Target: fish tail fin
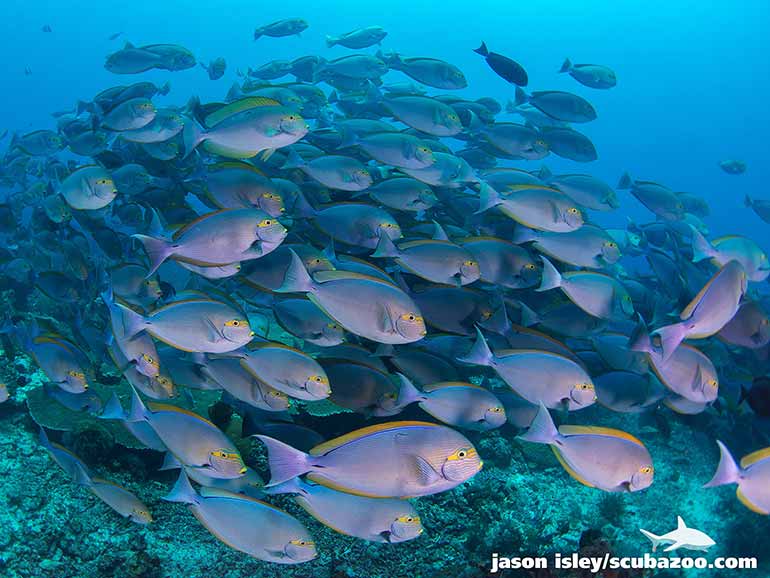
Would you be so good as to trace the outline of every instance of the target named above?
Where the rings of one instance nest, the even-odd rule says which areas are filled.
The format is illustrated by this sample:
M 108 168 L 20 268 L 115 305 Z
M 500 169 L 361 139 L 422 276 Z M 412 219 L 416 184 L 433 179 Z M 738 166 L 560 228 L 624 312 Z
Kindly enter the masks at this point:
M 253 37 L 254 42 L 263 36 L 261 29 L 258 28 L 254 30 Z
M 658 348 L 663 361 L 668 360 L 673 353 L 679 346 L 686 336 L 686 326 L 682 323 L 676 323 L 659 328 L 654 333 L 660 341 Z
M 348 129 L 341 129 L 341 142 L 337 147 L 338 149 L 345 148 L 349 148 L 355 146 L 359 143 L 359 139 L 357 134 L 353 131 Z
M 305 483 L 298 477 L 293 478 L 275 486 L 268 488 L 260 488 L 266 495 L 297 494 L 307 495 L 308 494 Z
M 49 449 L 52 447 L 49 439 L 46 432 L 45 431 L 41 426 L 38 438 L 41 445 L 47 449 Z
M 652 544 L 652 552 L 656 552 L 658 545 L 663 541 L 661 537 L 643 529 L 640 529 L 640 532 L 650 540 Z
M 496 308 L 492 315 L 485 321 L 479 323 L 485 329 L 493 332 L 499 335 L 505 335 L 511 330 L 511 324 L 504 301 L 501 299 L 500 306 Z
M 132 386 L 132 392 L 131 407 L 129 413 L 125 416 L 125 421 L 130 423 L 134 422 L 145 421 L 147 418 L 149 412 L 143 402 L 134 388 Z
M 522 244 L 533 241 L 537 240 L 537 232 L 530 228 L 526 227 L 522 225 L 517 225 L 515 229 L 512 237 L 511 242 L 515 244 Z
M 188 118 L 184 123 L 183 134 L 184 158 L 188 157 L 202 141 L 206 139 L 207 135 L 205 131 L 196 120 L 192 118 Z
M 632 185 L 632 178 L 628 172 L 624 172 L 620 179 L 616 188 L 621 189 L 630 189 Z
M 394 346 L 391 344 L 386 344 L 380 343 L 377 347 L 374 352 L 370 354 L 370 357 L 393 357 L 396 355 Z
M 568 72 L 572 69 L 572 64 L 569 58 L 565 58 L 565 59 L 559 71 L 559 73 L 563 73 Z
M 181 468 L 179 477 L 171 490 L 167 495 L 161 498 L 166 501 L 183 503 L 188 504 L 199 504 L 199 496 L 192 486 L 184 469 L 185 468 Z
M 536 312 L 524 303 L 519 301 L 521 321 L 522 326 L 526 327 L 530 327 L 539 323 L 540 322 L 540 318 L 537 312 Z
M 546 165 L 542 165 L 540 169 L 537 174 L 537 177 L 542 181 L 547 182 L 553 175 Z
M 404 375 L 401 372 L 396 374 L 400 386 L 396 403 L 397 407 L 402 408 L 415 402 L 422 401 L 426 399 L 425 395 Z
M 523 440 L 535 443 L 552 444 L 558 439 L 560 435 L 552 419 L 548 410 L 541 401 L 540 407 L 528 430 L 517 437 Z
M 164 261 L 174 253 L 174 246 L 163 239 L 140 234 L 135 234 L 131 237 L 138 239 L 142 243 L 150 261 L 150 268 L 147 275 L 148 278 L 155 273 Z
M 305 161 L 294 149 L 289 149 L 287 158 L 285 162 L 281 168 L 282 170 L 293 169 L 297 169 L 301 168 L 306 165 Z
M 336 37 L 330 35 L 326 35 L 325 39 L 327 48 L 330 48 L 336 45 L 338 40 Z
M 310 292 L 313 288 L 313 280 L 299 256 L 291 249 L 291 262 L 285 274 L 283 282 L 275 291 L 279 293 L 302 292 Z
M 81 464 L 77 462 L 74 462 L 74 476 L 73 481 L 78 485 L 88 487 L 92 487 L 93 483 L 91 477 Z
M 124 334 L 123 338 L 130 339 L 145 329 L 149 325 L 148 321 L 145 317 L 126 306 L 120 303 L 113 302 L 110 307 L 114 307 L 116 313 L 120 313 Z
M 488 56 L 489 52 L 486 46 L 485 42 L 482 41 L 481 45 L 479 48 L 472 50 L 476 53 L 481 55 L 485 57 Z
M 753 202 L 751 198 L 748 194 L 745 194 L 744 203 L 745 206 L 749 208 L 750 208 L 753 206 Z
M 393 258 L 398 257 L 400 253 L 397 247 L 391 238 L 386 233 L 380 233 L 378 243 L 375 250 L 371 256 L 375 258 L 387 258 L 385 257 Z
M 500 205 L 503 201 L 498 192 L 490 185 L 485 182 L 481 184 L 479 200 L 479 208 L 474 214 L 480 214 L 496 206 Z
M 648 331 L 643 319 L 639 316 L 638 322 L 632 333 L 629 337 L 629 349 L 633 351 L 650 353 L 653 351 Z
M 296 477 L 308 472 L 311 467 L 311 457 L 307 454 L 271 437 L 262 435 L 256 435 L 265 445 L 268 451 L 268 462 L 271 476 L 270 481 L 265 487 L 275 486 Z
M 713 247 L 709 242 L 700 232 L 694 228 L 692 229 L 693 239 L 692 247 L 693 251 L 693 262 L 699 262 L 713 257 L 715 252 Z
M 166 81 L 158 90 L 158 94 L 163 95 L 163 96 L 168 95 L 171 89 L 170 81 Z
M 528 102 L 529 98 L 525 91 L 521 87 L 517 86 L 515 90 L 515 97 L 514 102 L 515 106 L 519 106 Z
M 104 407 L 102 412 L 98 417 L 101 419 L 109 419 L 122 420 L 126 418 L 126 414 L 116 393 L 113 392 L 112 396 Z
M 170 451 L 165 453 L 163 462 L 158 471 L 163 471 L 176 469 L 183 468 L 181 463 Z
M 465 356 L 456 358 L 457 360 L 463 363 L 474 365 L 488 366 L 492 364 L 493 358 L 493 354 L 489 347 L 483 334 L 477 326 L 476 330 L 477 338 L 469 352 Z
M 541 292 L 556 288 L 561 287 L 562 283 L 562 276 L 552 263 L 544 256 L 540 255 L 543 266 L 541 285 L 535 291 Z
M 703 486 L 707 488 L 736 483 L 740 477 L 741 471 L 727 447 L 721 441 L 717 440 L 720 451 L 720 460 L 716 472 L 710 481 Z

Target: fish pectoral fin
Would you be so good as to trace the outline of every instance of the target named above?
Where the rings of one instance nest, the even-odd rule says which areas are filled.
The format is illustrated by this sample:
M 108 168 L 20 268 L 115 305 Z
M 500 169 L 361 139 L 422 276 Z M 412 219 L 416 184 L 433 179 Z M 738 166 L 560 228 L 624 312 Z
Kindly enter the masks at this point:
M 388 333 L 392 333 L 394 325 L 392 315 L 387 305 L 383 303 L 382 307 L 381 322 L 381 328 L 384 332 Z
M 553 201 L 549 201 L 549 205 L 551 206 L 554 223 L 555 222 L 565 221 L 565 220 L 560 211 L 557 205 Z
M 216 327 L 210 318 L 206 317 L 205 322 L 209 330 L 209 336 L 208 334 L 209 340 L 213 343 L 218 343 L 224 339 L 224 337 L 220 331 Z
M 414 464 L 417 475 L 417 479 L 420 485 L 425 486 L 429 486 L 433 484 L 441 478 L 440 474 L 435 469 L 432 465 L 419 455 L 414 455 Z
M 274 148 L 268 148 L 270 149 L 266 149 L 262 152 L 261 157 L 262 161 L 265 162 L 269 160 L 271 156 L 275 153 L 276 149 Z
M 692 382 L 691 387 L 692 390 L 695 391 L 702 389 L 702 372 L 700 364 L 698 364 L 697 369 Z
M 386 542 L 391 543 L 391 532 L 387 530 L 382 532 L 381 531 L 380 535 Z

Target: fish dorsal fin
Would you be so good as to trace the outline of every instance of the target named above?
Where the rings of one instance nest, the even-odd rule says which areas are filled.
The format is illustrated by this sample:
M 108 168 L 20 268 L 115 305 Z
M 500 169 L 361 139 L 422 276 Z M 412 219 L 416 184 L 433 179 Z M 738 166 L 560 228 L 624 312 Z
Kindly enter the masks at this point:
M 269 106 L 281 106 L 279 102 L 273 99 L 265 97 L 247 97 L 225 105 L 210 114 L 203 120 L 207 127 L 212 127 L 226 119 L 240 112 L 258 107 Z
M 212 427 L 216 428 L 217 426 L 208 420 L 193 412 L 173 405 L 150 402 L 148 406 L 153 413 L 157 413 L 163 411 L 176 413 L 192 417 L 206 423 Z
M 508 192 L 517 192 L 525 190 L 544 190 L 557 193 L 561 192 L 557 189 L 543 185 L 531 184 L 512 184 L 506 186 L 505 189 Z
M 319 283 L 323 283 L 328 281 L 350 279 L 366 280 L 385 285 L 396 287 L 394 284 L 386 282 L 385 280 L 354 272 L 341 270 L 329 270 L 325 271 L 319 271 L 313 274 L 313 279 Z
M 594 435 L 612 437 L 629 441 L 641 447 L 645 447 L 642 442 L 632 435 L 617 429 L 595 426 L 564 425 L 559 428 L 559 432 L 563 435 L 567 436 L 572 435 Z
M 172 236 L 172 240 L 176 241 L 183 235 L 193 227 L 208 218 L 212 216 L 232 210 L 236 209 L 222 209 L 224 210 L 215 211 L 202 215 L 198 217 L 192 221 L 184 225 L 175 231 Z
M 207 171 L 212 172 L 221 171 L 229 169 L 235 169 L 253 172 L 262 176 L 266 176 L 264 172 L 255 166 L 249 163 L 241 161 L 232 160 L 230 161 L 225 161 L 212 164 L 207 167 Z
M 427 422 L 415 421 L 397 421 L 369 426 L 349 433 L 320 444 L 316 446 L 309 451 L 310 455 L 317 456 L 322 455 L 349 443 L 367 436 L 399 428 L 412 427 L 440 427 L 436 424 Z
M 452 242 L 447 240 L 425 239 L 410 241 L 399 245 L 400 250 L 408 249 L 414 247 L 429 245 L 444 246 L 457 246 Z
M 39 337 L 34 338 L 33 343 L 38 344 L 52 344 L 57 346 L 63 349 L 74 356 L 74 353 L 69 346 L 65 343 L 59 338 L 49 335 L 37 336 Z
M 426 385 L 422 388 L 424 392 L 431 392 L 442 389 L 454 387 L 458 387 L 488 391 L 484 387 L 470 383 L 457 381 L 453 382 L 440 382 Z
M 681 516 L 677 516 L 677 531 L 679 531 L 687 529 L 687 527 L 684 521 Z
M 701 289 L 698 293 L 682 311 L 680 315 L 680 319 L 684 320 L 689 318 L 693 313 L 695 309 L 702 299 L 705 294 L 722 272 L 724 270 L 724 266 L 711 277 L 711 278 Z
M 770 447 L 758 450 L 745 456 L 741 459 L 740 464 L 741 468 L 745 469 L 758 462 L 762 460 L 770 457 Z
M 552 445 L 551 448 L 554 454 L 562 466 L 569 475 L 579 482 L 591 488 L 596 487 L 590 483 L 577 473 L 565 460 L 556 446 Z
M 150 316 L 154 316 L 156 314 L 160 312 L 165 311 L 173 307 L 185 304 L 194 303 L 199 303 L 206 302 L 210 303 L 221 304 L 221 302 L 208 298 L 189 298 L 171 302 L 166 304 L 151 312 Z

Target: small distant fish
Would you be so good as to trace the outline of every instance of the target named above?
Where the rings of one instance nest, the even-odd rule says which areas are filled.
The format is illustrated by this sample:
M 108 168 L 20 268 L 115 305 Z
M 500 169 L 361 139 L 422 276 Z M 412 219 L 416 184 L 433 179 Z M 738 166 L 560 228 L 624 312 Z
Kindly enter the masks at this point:
M 120 37 L 123 33 L 122 30 L 121 32 L 117 32 L 112 34 L 108 37 L 108 40 L 112 41 L 115 40 Z
M 744 205 L 750 208 L 766 223 L 770 224 L 770 200 L 756 199 L 752 199 L 747 193 L 745 196 Z
M 515 103 L 517 107 L 527 102 L 547 115 L 559 121 L 578 123 L 585 123 L 595 120 L 597 116 L 595 109 L 588 101 L 577 95 L 562 91 L 535 91 L 529 96 L 520 87 L 516 87 Z
M 0 403 L 3 403 L 9 399 L 10 399 L 10 394 L 5 383 L 0 383 Z
M 732 159 L 720 161 L 719 165 L 722 169 L 726 173 L 734 175 L 741 174 L 745 173 L 747 169 L 747 165 L 744 161 Z
M 119 514 L 135 523 L 144 525 L 152 522 L 152 516 L 147 506 L 130 491 L 116 484 L 100 478 L 92 477 L 80 466 L 76 464 L 75 469 L 76 473 L 75 478 L 76 483 L 86 487 L 93 493 Z
M 276 37 L 282 37 L 294 35 L 299 36 L 301 32 L 308 28 L 308 24 L 304 19 L 298 18 L 290 18 L 281 20 L 256 28 L 253 34 L 253 40 L 257 40 L 263 36 Z
M 473 51 L 484 57 L 487 63 L 493 71 L 506 81 L 521 87 L 527 86 L 528 82 L 528 76 L 525 70 L 520 64 L 505 56 L 488 50 L 486 45 L 483 41 L 480 47 Z
M 46 24 L 47 25 L 43 25 L 41 29 L 43 33 L 51 33 L 52 31 L 52 29 L 50 25 Z
M 201 62 L 200 65 L 208 73 L 210 80 L 217 80 L 221 78 L 224 74 L 226 69 L 226 60 L 222 57 L 218 57 L 210 62 L 209 65 L 205 65 L 205 64 Z
M 579 82 L 584 85 L 592 88 L 603 89 L 608 89 L 617 85 L 616 73 L 611 69 L 605 66 L 593 64 L 573 64 L 567 57 L 559 71 L 561 73 L 568 73 Z
M 326 41 L 327 47 L 332 47 L 338 45 L 353 49 L 363 49 L 380 43 L 389 34 L 381 27 L 375 26 L 358 29 L 338 36 L 326 35 Z

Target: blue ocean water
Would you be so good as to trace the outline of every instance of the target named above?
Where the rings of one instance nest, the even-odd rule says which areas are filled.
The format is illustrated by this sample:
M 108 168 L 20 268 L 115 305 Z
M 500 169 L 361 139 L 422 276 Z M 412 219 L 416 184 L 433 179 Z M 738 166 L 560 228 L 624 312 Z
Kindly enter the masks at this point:
M 224 55 L 230 67 L 224 79 L 210 83 L 200 68 L 177 73 L 150 71 L 141 77 L 159 84 L 170 78 L 175 92 L 167 100 L 194 93 L 204 100 L 221 98 L 236 71 L 274 59 L 290 59 L 311 53 L 331 58 L 348 53 L 343 47 L 326 48 L 323 37 L 368 25 L 380 25 L 389 31 L 383 49 L 447 59 L 462 69 L 470 86 L 460 94 L 478 97 L 513 98 L 512 88 L 491 72 L 473 51 L 483 39 L 495 51 L 514 57 L 528 69 L 533 89 L 571 90 L 590 97 L 601 119 L 585 129 L 598 148 L 600 157 L 590 171 L 613 185 L 625 169 L 637 178 L 665 183 L 675 190 L 691 191 L 706 197 L 714 212 L 707 223 L 715 234 L 731 234 L 736 226 L 769 244 L 765 225 L 741 204 L 745 193 L 763 196 L 768 180 L 766 157 L 770 120 L 766 104 L 770 81 L 767 57 L 770 41 L 763 29 L 770 16 L 770 4 L 761 0 L 749 0 L 732 5 L 716 2 L 629 1 L 620 3 L 598 0 L 571 2 L 560 0 L 508 3 L 494 1 L 390 2 L 375 5 L 359 2 L 310 3 L 302 1 L 271 3 L 229 0 L 213 6 L 184 1 L 134 2 L 128 7 L 116 1 L 38 2 L 33 10 L 22 0 L 5 0 L 2 7 L 0 46 L 8 56 L 2 64 L 6 88 L 0 96 L 0 126 L 13 131 L 54 125 L 50 114 L 116 83 L 116 78 L 102 67 L 106 55 L 128 39 L 135 44 L 166 42 L 187 45 L 202 62 Z M 576 62 L 595 62 L 614 67 L 620 80 L 616 89 L 605 92 L 579 87 L 570 76 L 556 74 L 565 56 Z M 300 37 L 252 42 L 253 27 L 289 16 L 304 17 L 311 26 Z M 720 171 L 718 162 L 727 158 L 745 159 L 751 169 L 737 179 Z M 645 217 L 644 208 L 626 202 L 629 217 Z M 573 164 L 548 158 L 555 170 L 574 171 Z M 52 34 L 40 33 L 44 24 L 52 26 Z M 107 40 L 111 33 L 124 32 L 116 41 Z M 402 78 L 393 71 L 385 80 Z M 33 74 L 24 76 L 27 65 Z
M 203 103 L 221 101 L 240 71 L 277 59 L 291 60 L 311 53 L 329 59 L 352 53 L 343 47 L 327 48 L 323 37 L 374 24 L 389 31 L 381 46 L 358 51 L 372 54 L 378 49 L 445 60 L 462 69 L 469 86 L 450 94 L 473 99 L 489 96 L 503 103 L 514 98 L 514 87 L 493 73 L 475 50 L 483 40 L 490 49 L 516 59 L 528 70 L 530 90 L 565 90 L 585 97 L 597 108 L 598 120 L 577 127 L 595 143 L 599 159 L 582 165 L 553 155 L 537 161 L 501 161 L 503 165 L 535 171 L 545 164 L 554 174 L 589 173 L 614 186 L 623 173 L 703 197 L 712 213 L 703 219 L 710 239 L 729 234 L 745 234 L 770 254 L 770 226 L 744 204 L 744 196 L 769 199 L 770 39 L 766 33 L 770 2 L 749 0 L 730 5 L 718 2 L 536 0 L 529 2 L 469 1 L 367 3 L 350 1 L 261 3 L 237 0 L 209 3 L 179 0 L 122 2 L 73 0 L 69 2 L 4 0 L 0 9 L 1 90 L 0 131 L 22 134 L 43 128 L 57 129 L 52 112 L 66 110 L 111 86 L 143 80 L 171 84 L 171 93 L 153 98 L 155 105 L 181 106 L 193 95 Z M 735 410 L 738 386 L 731 382 L 730 398 L 704 416 L 676 416 L 666 409 L 661 423 L 630 426 L 636 435 L 646 434 L 659 471 L 654 492 L 608 497 L 567 477 L 547 453 L 513 442 L 514 435 L 470 436 L 486 461 L 484 475 L 461 491 L 417 501 L 431 541 L 389 553 L 345 537 L 344 548 L 326 534 L 318 542 L 324 558 L 304 574 L 301 566 L 283 575 L 280 566 L 260 565 L 214 541 L 187 512 L 160 501 L 174 478 L 158 479 L 156 457 L 134 450 L 106 450 L 93 438 L 69 434 L 87 427 L 60 427 L 59 417 L 32 412 L 35 423 L 66 432 L 60 440 L 140 494 L 161 512 L 160 531 L 142 530 L 140 547 L 119 541 L 125 525 L 83 548 L 47 549 L 55 540 L 37 526 L 29 512 L 44 506 L 19 490 L 27 484 L 64 500 L 71 515 L 93 505 L 52 474 L 53 463 L 38 448 L 22 396 L 45 380 L 32 361 L 18 357 L 1 378 L 18 385 L 17 404 L 0 421 L 29 451 L 39 483 L 24 477 L 24 460 L 11 460 L 14 542 L 0 566 L 10 562 L 11 576 L 41 575 L 79 576 L 72 566 L 81 562 L 97 575 L 166 576 L 225 575 L 217 565 L 217 556 L 227 557 L 233 576 L 427 576 L 434 572 L 471 578 L 488 575 L 484 562 L 493 551 L 532 554 L 582 550 L 585 531 L 598 528 L 614 538 L 613 547 L 628 555 L 640 551 L 639 525 L 665 532 L 674 528 L 678 512 L 718 539 L 721 555 L 762 555 L 767 519 L 741 506 L 731 490 L 704 492 L 701 488 L 717 465 L 715 438 L 735 435 L 731 448 L 737 458 L 768 445 L 766 422 L 755 430 L 754 414 Z M 153 70 L 138 75 L 116 76 L 103 68 L 106 57 L 128 41 L 134 44 L 175 43 L 190 49 L 201 63 L 223 56 L 228 62 L 224 78 L 212 82 L 200 67 L 176 72 Z M 618 85 L 610 90 L 591 90 L 558 71 L 565 56 L 576 62 L 608 65 L 617 73 Z M 608 229 L 655 221 L 655 216 L 627 191 L 619 190 L 620 210 L 591 214 L 592 221 Z M 303 17 L 310 25 L 299 37 L 251 39 L 254 27 L 287 17 Z M 729 349 L 715 339 L 707 344 L 719 374 L 742 370 L 749 351 Z M 370 422 L 332 414 L 323 433 L 339 434 Z M 625 429 L 627 422 L 595 407 L 585 413 L 607 425 Z M 748 168 L 744 174 L 729 175 L 718 166 L 725 158 L 743 160 Z M 103 321 L 95 295 L 79 302 L 85 315 Z M 42 317 L 56 319 L 57 304 L 33 302 Z M 120 559 L 122 553 L 133 562 L 128 571 L 94 561 Z M 98 523 L 119 525 L 121 520 L 99 504 Z M 767 283 L 750 284 L 753 293 L 767 310 Z M 264 454 L 254 450 L 246 462 L 268 471 Z M 78 515 L 73 537 L 89 533 L 86 517 Z M 21 527 L 41 541 L 24 551 Z M 51 509 L 41 518 L 49 528 L 60 513 Z M 408 79 L 392 70 L 383 79 L 386 84 Z M 68 309 L 59 321 L 78 331 Z M 520 117 L 502 112 L 496 120 L 518 122 Z M 306 423 L 320 429 L 323 420 L 314 414 Z M 750 378 L 768 374 L 766 361 Z M 178 539 L 194 526 L 194 540 Z M 39 558 L 45 562 L 38 574 L 31 573 Z M 96 554 L 108 545 L 119 553 Z M 766 565 L 753 576 L 770 576 Z M 209 408 L 196 398 L 201 415 Z M 8 309 L 15 323 L 23 315 Z M 164 539 L 175 545 L 164 554 Z M 450 93 L 429 87 L 429 94 Z M 698 576 L 731 576 L 712 572 Z

